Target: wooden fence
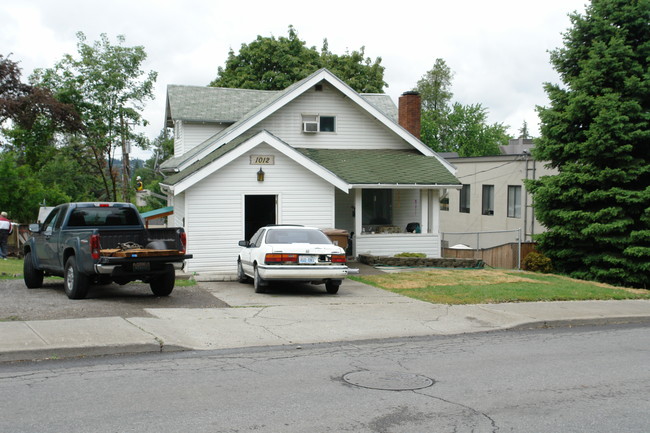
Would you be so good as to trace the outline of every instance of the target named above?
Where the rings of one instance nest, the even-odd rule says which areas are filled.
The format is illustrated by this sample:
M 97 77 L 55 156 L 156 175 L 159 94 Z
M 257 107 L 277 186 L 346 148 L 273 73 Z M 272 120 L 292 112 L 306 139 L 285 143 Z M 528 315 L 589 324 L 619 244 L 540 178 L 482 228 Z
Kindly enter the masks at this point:
M 517 256 L 518 248 L 518 243 L 514 242 L 490 248 L 482 249 L 459 249 L 443 248 L 443 257 L 448 258 L 480 259 L 487 265 L 494 268 L 517 269 L 519 261 Z M 536 243 L 532 242 L 521 243 L 521 264 L 528 254 L 535 249 Z

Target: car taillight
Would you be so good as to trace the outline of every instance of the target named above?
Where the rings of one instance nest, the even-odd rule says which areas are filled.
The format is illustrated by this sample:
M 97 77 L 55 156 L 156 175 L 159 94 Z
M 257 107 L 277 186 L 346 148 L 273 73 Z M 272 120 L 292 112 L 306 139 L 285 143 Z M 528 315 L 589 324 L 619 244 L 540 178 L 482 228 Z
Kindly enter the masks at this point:
M 181 250 L 179 250 L 183 253 L 185 253 L 187 249 L 187 237 L 185 232 L 180 233 Z
M 91 256 L 94 260 L 99 259 L 101 254 L 100 237 L 99 235 L 91 235 L 90 240 L 90 244 Z
M 286 254 L 274 253 L 270 253 L 265 255 L 265 263 L 269 264 L 272 263 L 294 263 L 298 262 L 298 254 Z
M 334 253 L 331 257 L 331 262 L 334 263 L 346 263 L 346 256 L 344 255 L 334 255 Z

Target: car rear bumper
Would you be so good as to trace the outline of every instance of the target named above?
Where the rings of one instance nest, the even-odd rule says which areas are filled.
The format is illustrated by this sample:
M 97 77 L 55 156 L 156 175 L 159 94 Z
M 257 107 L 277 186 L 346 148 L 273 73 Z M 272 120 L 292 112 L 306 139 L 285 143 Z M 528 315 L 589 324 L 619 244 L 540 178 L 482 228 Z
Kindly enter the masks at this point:
M 344 265 L 258 265 L 258 271 L 261 278 L 265 280 L 285 280 L 308 281 L 312 281 L 334 279 L 343 279 L 347 277 L 348 273 L 348 267 Z

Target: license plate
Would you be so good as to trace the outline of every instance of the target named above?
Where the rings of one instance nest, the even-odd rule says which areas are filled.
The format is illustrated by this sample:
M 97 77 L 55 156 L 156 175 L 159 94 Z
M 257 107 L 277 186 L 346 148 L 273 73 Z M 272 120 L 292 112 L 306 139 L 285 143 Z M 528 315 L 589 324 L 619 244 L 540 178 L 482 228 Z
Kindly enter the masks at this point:
M 299 264 L 316 264 L 317 262 L 317 256 L 309 255 L 302 255 L 300 256 L 299 257 Z
M 150 269 L 150 263 L 148 262 L 135 262 L 137 263 L 133 263 L 133 270 L 134 272 L 138 272 L 149 271 Z

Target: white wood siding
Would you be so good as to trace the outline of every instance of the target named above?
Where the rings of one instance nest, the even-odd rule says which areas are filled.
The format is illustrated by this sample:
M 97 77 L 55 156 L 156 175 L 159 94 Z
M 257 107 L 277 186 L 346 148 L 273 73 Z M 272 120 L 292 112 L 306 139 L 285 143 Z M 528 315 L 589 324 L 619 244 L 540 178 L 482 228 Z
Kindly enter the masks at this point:
M 396 135 L 377 120 L 352 102 L 337 90 L 324 83 L 322 91 L 309 90 L 251 129 L 266 129 L 294 147 L 337 149 L 413 149 L 410 145 Z M 302 133 L 302 118 L 302 114 L 336 116 L 336 132 Z
M 172 227 L 184 227 L 185 217 L 186 213 L 185 204 L 185 193 L 181 193 L 181 194 L 174 196 L 171 205 L 174 209 L 174 213 L 172 215 Z
M 186 191 L 186 204 L 191 213 L 186 216 L 186 227 L 189 253 L 194 254 L 194 258 L 188 261 L 187 270 L 191 272 L 234 275 L 236 271 L 236 258 L 240 248 L 236 243 L 244 238 L 244 199 L 247 194 L 278 195 L 277 213 L 278 223 L 301 224 L 323 228 L 334 227 L 334 187 L 268 145 L 260 145 L 252 151 L 242 156 Z M 256 181 L 256 173 L 260 167 L 249 163 L 251 154 L 258 155 L 274 155 L 276 164 L 262 167 L 265 173 L 265 182 Z
M 206 124 L 184 123 L 183 140 L 183 152 L 186 153 L 209 138 L 225 129 L 229 125 L 223 124 Z
M 184 152 L 183 143 L 184 143 L 183 139 L 184 123 L 177 119 L 174 123 L 174 157 L 180 157 Z
M 371 254 L 377 256 L 393 256 L 396 254 L 407 252 L 416 253 L 424 253 L 429 257 L 441 257 L 440 242 L 440 238 L 439 234 L 414 234 L 407 233 L 403 234 L 364 234 L 354 237 L 355 247 L 356 254 Z

